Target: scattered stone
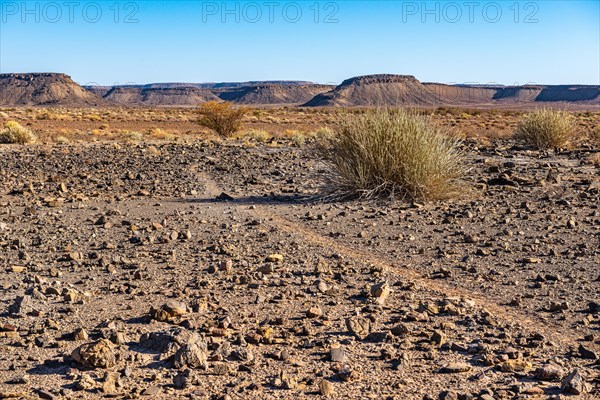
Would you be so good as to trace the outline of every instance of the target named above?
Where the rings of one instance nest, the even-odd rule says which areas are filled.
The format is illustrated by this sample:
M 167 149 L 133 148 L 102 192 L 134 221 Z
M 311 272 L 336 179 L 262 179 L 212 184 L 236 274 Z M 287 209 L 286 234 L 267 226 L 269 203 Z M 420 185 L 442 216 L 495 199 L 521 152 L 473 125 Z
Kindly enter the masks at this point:
M 56 397 L 54 394 L 47 390 L 39 390 L 37 393 L 40 398 L 46 400 L 52 400 L 57 399 L 57 395 Z
M 109 395 L 116 394 L 117 392 L 116 386 L 117 382 L 117 376 L 115 373 L 111 373 L 107 372 L 105 376 L 104 381 L 102 385 L 102 392 Z
M 86 330 L 82 328 L 78 328 L 73 334 L 73 339 L 76 341 L 83 341 L 88 340 L 89 337 L 88 334 Z
M 437 345 L 439 348 L 447 342 L 447 338 L 446 334 L 441 331 L 437 330 L 435 330 L 431 337 L 431 341 Z
M 347 329 L 359 339 L 365 339 L 369 335 L 371 331 L 371 327 L 370 320 L 360 316 L 351 317 L 346 319 L 346 325 Z
M 207 361 L 208 357 L 207 346 L 204 341 L 199 340 L 197 341 L 185 344 L 178 350 L 173 357 L 173 364 L 175 368 L 182 368 L 184 367 L 208 369 L 208 363 Z
M 278 377 L 275 382 L 276 386 L 279 386 L 285 389 L 290 390 L 296 389 L 298 386 L 298 381 L 296 377 L 289 374 L 285 371 L 284 370 L 280 370 Z
M 578 350 L 580 357 L 586 359 L 595 360 L 599 358 L 597 353 L 592 350 L 591 350 L 582 344 L 580 344 Z
M 560 367 L 556 365 L 552 364 L 545 364 L 545 365 L 535 370 L 535 374 L 536 378 L 541 380 L 548 381 L 559 381 L 563 378 L 564 374 L 564 370 Z
M 283 255 L 279 254 L 272 254 L 268 256 L 267 256 L 266 260 L 267 262 L 278 263 L 282 263 L 284 259 Z
M 411 332 L 410 331 L 409 327 L 405 324 L 399 324 L 391 329 L 392 334 L 396 336 L 402 336 L 407 335 Z
M 188 369 L 184 369 L 186 370 L 180 371 L 173 377 L 173 383 L 176 389 L 184 389 L 190 386 L 191 386 L 191 371 Z
M 158 386 L 153 386 L 146 388 L 140 393 L 144 396 L 155 396 L 161 393 L 161 388 Z
M 331 349 L 330 353 L 330 357 L 332 362 L 343 363 L 347 362 L 348 357 L 347 356 L 346 351 L 341 347 L 335 347 Z
M 450 363 L 441 368 L 440 372 L 445 373 L 462 373 L 471 371 L 472 367 L 469 365 L 465 363 L 460 362 L 456 362 L 454 363 Z
M 20 296 L 15 299 L 13 304 L 9 306 L 8 313 L 21 317 L 34 312 L 33 303 L 31 296 Z
M 182 303 L 175 301 L 169 301 L 164 304 L 158 309 L 151 307 L 150 312 L 151 317 L 157 321 L 168 322 L 177 322 L 185 315 L 187 311 L 187 307 Z
M 384 304 L 384 303 L 389 296 L 391 292 L 390 286 L 389 285 L 387 281 L 385 281 L 378 284 L 371 286 L 371 296 L 377 300 L 375 301 L 379 304 Z
M 510 359 L 500 364 L 500 368 L 502 372 L 510 372 L 508 373 L 517 372 L 525 372 L 532 369 L 532 364 L 526 361 L 517 359 Z
M 91 390 L 95 388 L 96 386 L 96 382 L 87 374 L 82 374 L 80 378 L 76 381 L 75 388 L 78 390 Z
M 319 382 L 319 390 L 321 395 L 328 398 L 333 397 L 334 393 L 334 385 L 330 382 L 324 379 Z
M 306 313 L 307 317 L 310 318 L 316 318 L 321 316 L 323 312 L 320 306 L 313 306 L 315 307 L 311 307 Z
M 116 363 L 116 358 L 113 349 L 113 345 L 108 339 L 101 339 L 98 341 L 82 345 L 74 350 L 71 355 L 74 360 L 81 365 L 88 368 L 112 368 Z
M 585 394 L 591 390 L 590 384 L 586 383 L 579 369 L 576 369 L 563 379 L 561 386 L 561 391 L 564 393 L 578 395 Z
M 236 199 L 223 191 L 221 194 L 216 197 L 217 200 L 226 201 L 233 201 Z
M 342 369 L 337 372 L 336 375 L 341 381 L 346 382 L 355 381 L 360 379 L 360 373 L 356 370 L 347 365 L 344 365 Z

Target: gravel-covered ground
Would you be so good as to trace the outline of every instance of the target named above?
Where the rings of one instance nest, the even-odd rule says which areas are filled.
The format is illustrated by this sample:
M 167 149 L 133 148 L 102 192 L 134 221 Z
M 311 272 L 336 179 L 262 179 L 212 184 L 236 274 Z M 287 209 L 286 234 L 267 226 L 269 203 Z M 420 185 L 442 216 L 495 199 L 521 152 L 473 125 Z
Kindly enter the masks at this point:
M 101 398 L 287 399 L 328 397 L 352 399 L 451 399 L 600 398 L 600 169 L 588 161 L 592 150 L 549 153 L 528 150 L 498 139 L 487 146 L 466 142 L 469 171 L 462 199 L 428 204 L 362 201 L 318 202 L 323 165 L 302 148 L 261 145 L 250 147 L 240 141 L 121 145 L 107 144 L 0 146 L 0 398 Z

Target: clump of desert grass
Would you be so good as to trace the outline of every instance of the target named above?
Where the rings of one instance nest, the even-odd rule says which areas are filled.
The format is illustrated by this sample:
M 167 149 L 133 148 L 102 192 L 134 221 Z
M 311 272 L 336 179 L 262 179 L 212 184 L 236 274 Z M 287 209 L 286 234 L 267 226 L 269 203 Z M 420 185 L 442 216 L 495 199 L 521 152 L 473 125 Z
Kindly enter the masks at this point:
M 157 140 L 170 140 L 174 138 L 174 135 L 160 128 L 154 127 L 148 131 L 149 138 L 150 137 Z
M 14 121 L 8 121 L 5 125 L 4 129 L 0 129 L 0 143 L 11 144 L 25 144 L 34 143 L 37 139 L 36 135 L 29 129 L 20 125 L 20 124 Z
M 592 129 L 590 134 L 590 138 L 595 145 L 600 146 L 600 125 L 597 125 Z
M 552 149 L 563 148 L 568 145 L 572 138 L 575 130 L 575 124 L 571 115 L 566 112 L 544 108 L 532 112 L 525 115 L 519 123 L 514 134 L 514 138 L 524 143 L 537 149 Z
M 55 136 L 53 139 L 54 142 L 60 144 L 66 144 L 70 142 L 70 141 L 67 137 L 62 135 L 57 135 L 59 136 Z
M 596 153 L 589 156 L 588 161 L 593 165 L 598 168 L 600 168 L 600 153 Z
M 327 138 L 331 137 L 333 131 L 328 127 L 322 127 L 315 130 L 305 131 L 292 130 L 288 130 L 285 132 L 286 136 L 290 138 L 292 144 L 297 147 L 301 147 L 308 143 L 312 143 L 316 140 Z
M 244 133 L 243 137 L 247 139 L 253 140 L 260 143 L 264 143 L 272 139 L 273 135 L 268 132 L 269 131 L 258 129 L 252 129 Z
M 342 117 L 336 129 L 319 139 L 317 147 L 319 155 L 326 164 L 326 178 L 327 190 L 334 196 L 349 198 L 396 198 L 412 200 L 434 200 L 450 198 L 458 194 L 460 187 L 459 182 L 465 171 L 458 139 L 434 126 L 428 116 L 420 115 L 407 110 L 377 109 L 358 114 L 348 114 Z

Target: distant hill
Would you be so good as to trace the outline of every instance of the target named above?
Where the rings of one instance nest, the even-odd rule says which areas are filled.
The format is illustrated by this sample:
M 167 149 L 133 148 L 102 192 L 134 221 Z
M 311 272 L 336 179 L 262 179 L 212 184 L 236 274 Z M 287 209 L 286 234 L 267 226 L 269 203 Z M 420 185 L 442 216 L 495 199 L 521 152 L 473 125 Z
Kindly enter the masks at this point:
M 104 94 L 103 99 L 107 102 L 112 104 L 127 105 L 166 106 L 192 106 L 209 101 L 219 101 L 218 97 L 208 90 L 195 87 L 148 88 L 126 87 L 114 87 Z
M 212 90 L 220 99 L 236 103 L 252 105 L 253 104 L 302 104 L 312 99 L 317 95 L 333 89 L 335 86 L 327 85 L 310 84 L 296 85 L 268 84 L 263 84 L 254 86 L 243 86 L 238 88 L 216 89 Z
M 297 86 L 314 84 L 313 82 L 305 81 L 250 81 L 248 82 L 227 82 L 213 83 L 215 82 L 197 83 L 171 82 L 162 83 L 138 84 L 131 84 L 110 86 L 107 88 L 114 88 L 118 87 L 125 88 L 154 89 L 165 89 L 180 88 L 184 87 L 189 88 L 216 89 L 237 88 L 249 86 L 268 85 Z M 99 86 L 89 85 L 84 87 L 89 90 L 94 90 L 100 87 L 107 87 L 107 86 Z
M 78 107 L 118 105 L 123 106 L 194 106 L 207 101 L 227 101 L 239 104 L 254 105 L 301 105 L 309 107 L 412 106 L 528 106 L 538 104 L 571 104 L 588 108 L 600 108 L 600 86 L 586 85 L 537 85 L 515 86 L 489 85 L 451 85 L 419 82 L 414 76 L 385 74 L 361 76 L 348 79 L 338 86 L 316 84 L 311 82 L 298 81 L 236 82 L 210 83 L 155 83 L 143 85 L 101 86 L 80 86 L 67 75 L 58 73 L 24 73 L 20 74 L 0 74 L 0 106 L 67 106 Z
M 0 74 L 0 105 L 7 106 L 32 106 L 37 105 L 50 106 L 54 105 L 67 106 L 92 106 L 105 104 L 98 94 L 89 91 L 80 86 L 76 83 L 67 75 L 58 73 L 28 73 L 26 74 Z
M 436 83 L 422 83 L 413 76 L 407 75 L 395 75 L 383 74 L 357 77 L 348 79 L 334 89 L 316 96 L 303 105 L 314 107 L 324 106 L 333 107 L 372 106 L 400 106 L 404 105 L 425 106 L 439 106 L 443 105 L 454 106 L 471 106 L 496 105 L 513 103 L 518 104 L 528 104 L 540 102 L 555 102 L 576 103 L 586 105 L 600 105 L 600 86 L 570 85 L 511 86 L 489 85 L 448 85 Z

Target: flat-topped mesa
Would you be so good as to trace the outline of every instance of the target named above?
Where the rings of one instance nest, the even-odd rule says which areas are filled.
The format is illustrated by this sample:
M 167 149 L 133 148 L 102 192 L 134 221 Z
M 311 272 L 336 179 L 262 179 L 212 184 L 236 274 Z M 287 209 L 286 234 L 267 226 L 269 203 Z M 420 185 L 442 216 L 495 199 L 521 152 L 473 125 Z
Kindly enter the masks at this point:
M 60 73 L 4 73 L 0 75 L 0 105 L 7 106 L 73 106 L 78 107 L 95 106 L 103 104 L 102 99 L 96 94 L 85 89 L 72 80 L 70 76 Z
M 215 101 L 219 99 L 209 90 L 196 87 L 187 87 L 156 88 L 124 87 L 114 87 L 109 90 L 103 95 L 103 99 L 111 103 L 126 105 L 167 106 L 193 106 L 208 101 Z
M 369 75 L 354 77 L 346 80 L 342 82 L 341 86 L 359 85 L 376 84 L 403 83 L 411 82 L 412 83 L 420 83 L 414 76 L 410 75 L 382 74 L 375 74 L 373 75 Z
M 35 78 L 56 78 L 67 79 L 71 80 L 70 76 L 63 73 L 0 73 L 0 79 L 12 78 L 22 80 L 31 80 Z
M 303 104 L 319 94 L 324 93 L 334 88 L 332 85 L 308 84 L 286 85 L 267 83 L 253 86 L 246 86 L 238 88 L 232 88 L 220 90 L 216 89 L 212 91 L 223 100 L 243 104 L 260 104 L 264 105 L 291 104 Z

